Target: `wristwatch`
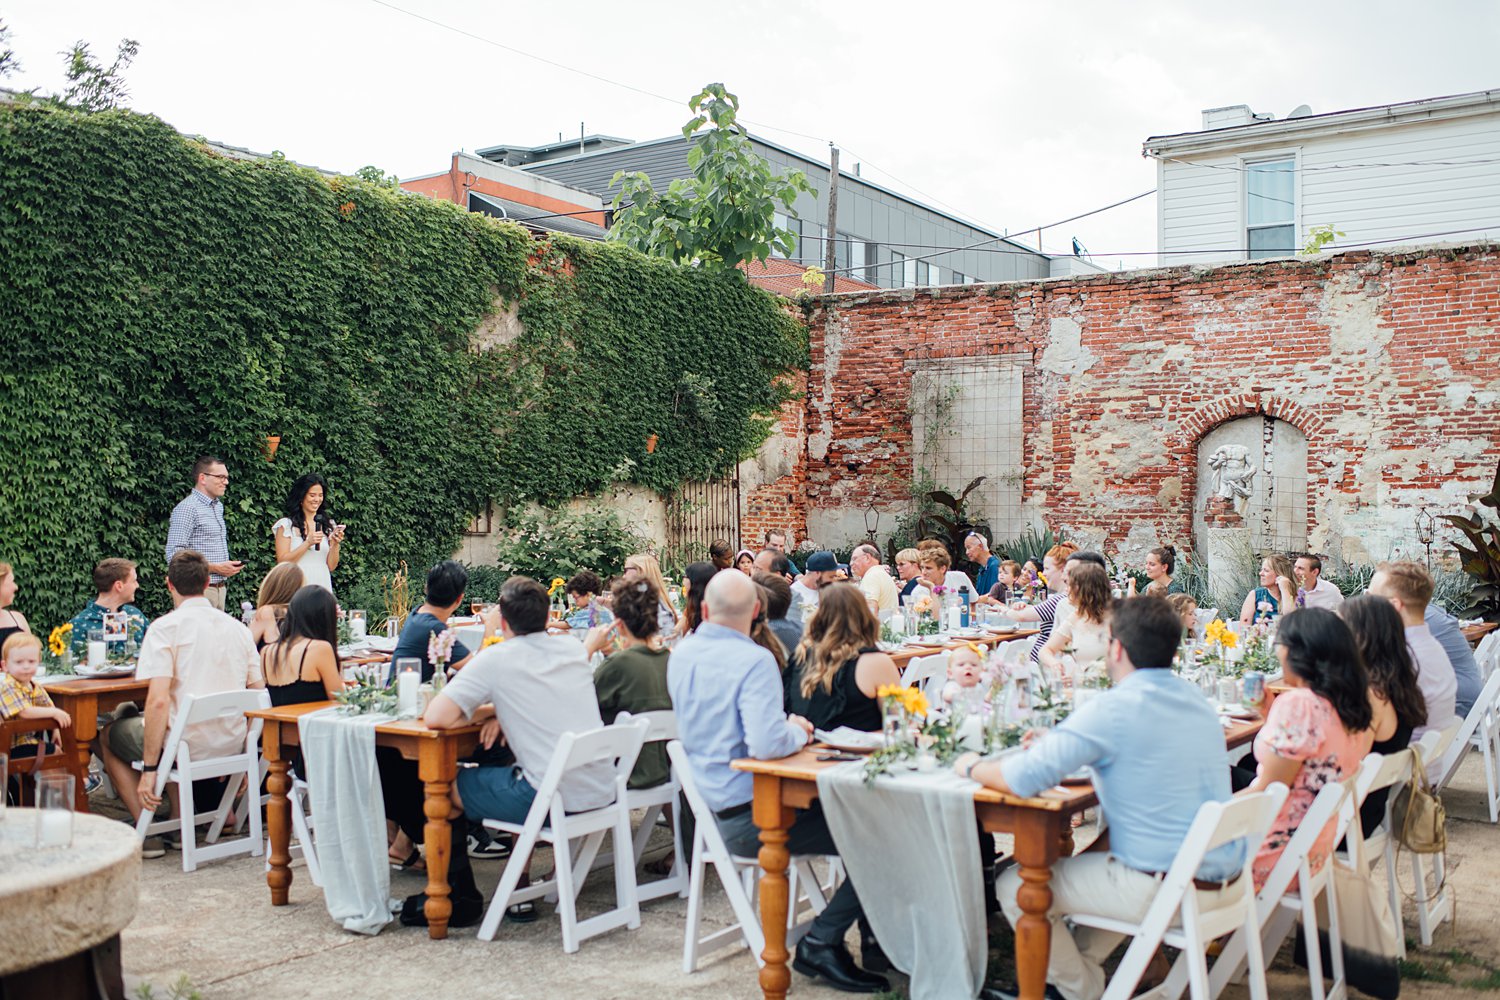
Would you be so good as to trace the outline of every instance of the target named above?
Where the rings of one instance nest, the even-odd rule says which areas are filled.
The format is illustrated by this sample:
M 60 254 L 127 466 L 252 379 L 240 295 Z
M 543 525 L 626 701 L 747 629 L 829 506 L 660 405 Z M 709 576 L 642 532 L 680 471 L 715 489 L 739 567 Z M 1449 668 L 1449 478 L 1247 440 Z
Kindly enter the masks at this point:
M 143 762 L 142 767 L 142 772 L 156 772 L 159 768 L 159 762 L 156 764 L 145 765 Z

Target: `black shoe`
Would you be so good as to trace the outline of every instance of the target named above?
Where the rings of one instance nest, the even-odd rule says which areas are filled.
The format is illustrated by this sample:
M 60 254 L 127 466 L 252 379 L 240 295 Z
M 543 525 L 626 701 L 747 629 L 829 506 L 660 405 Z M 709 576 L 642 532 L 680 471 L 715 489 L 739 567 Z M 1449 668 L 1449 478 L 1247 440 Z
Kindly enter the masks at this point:
M 478 896 L 451 896 L 452 910 L 448 924 L 449 928 L 462 928 L 474 926 L 480 923 L 484 914 L 484 899 Z M 399 919 L 402 926 L 419 927 L 427 927 L 428 923 L 424 910 L 428 896 L 424 893 L 418 893 L 405 898 Z
M 1017 1000 L 1019 993 L 1018 987 L 1007 984 L 1002 986 L 985 986 L 981 988 L 978 1000 Z M 1066 1000 L 1057 988 L 1049 983 L 1046 987 L 1044 995 L 1047 1000 Z
M 875 936 L 861 933 L 860 963 L 867 972 L 874 973 L 884 973 L 890 971 L 892 966 Z
M 874 993 L 887 990 L 890 986 L 886 978 L 860 969 L 842 942 L 835 944 L 824 944 L 805 937 L 798 945 L 792 967 L 801 974 L 814 978 L 821 978 L 830 986 L 841 991 L 855 993 Z

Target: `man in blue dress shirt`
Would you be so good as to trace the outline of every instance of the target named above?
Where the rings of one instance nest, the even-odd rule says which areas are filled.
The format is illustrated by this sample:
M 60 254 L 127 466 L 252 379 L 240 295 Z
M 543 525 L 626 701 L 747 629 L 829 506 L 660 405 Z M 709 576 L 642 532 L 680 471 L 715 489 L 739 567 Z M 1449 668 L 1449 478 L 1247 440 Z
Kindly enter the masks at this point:
M 995 789 L 1025 797 L 1038 795 L 1081 767 L 1090 766 L 1101 807 L 1109 819 L 1109 831 L 1080 855 L 1062 860 L 1052 869 L 1051 948 L 1048 971 L 1049 992 L 1072 1000 L 1098 1000 L 1106 985 L 1103 962 L 1124 937 L 1083 926 L 1070 933 L 1062 918 L 1077 910 L 1132 921 L 1142 920 L 1159 888 L 1160 877 L 1169 869 L 1202 804 L 1231 798 L 1228 758 L 1222 725 L 1197 687 L 1174 675 L 1170 667 L 1181 636 L 1181 622 L 1165 599 L 1153 596 L 1128 599 L 1113 611 L 1107 665 L 1114 687 L 1088 702 L 1025 752 L 992 762 L 967 753 L 954 762 L 957 772 Z M 1209 910 L 1250 890 L 1249 879 L 1239 877 L 1244 846 L 1235 841 L 1207 855 L 1196 880 L 1199 906 Z M 1022 880 L 1014 867 L 1000 877 L 997 890 L 1004 913 L 1014 927 L 1021 914 L 1016 895 Z
M 741 758 L 774 760 L 797 752 L 810 740 L 813 726 L 805 719 L 784 713 L 782 681 L 773 656 L 749 637 L 750 626 L 760 609 L 758 589 L 749 576 L 731 568 L 715 575 L 706 589 L 707 618 L 694 633 L 678 642 L 668 663 L 668 684 L 681 742 L 687 754 L 692 775 L 712 812 L 729 850 L 737 855 L 756 857 L 761 843 L 752 815 L 753 778 L 731 768 L 731 761 Z M 798 946 L 793 968 L 807 975 L 820 977 L 837 989 L 871 994 L 888 989 L 887 979 L 859 968 L 844 943 L 845 934 L 863 914 L 852 882 L 845 879 Z M 802 810 L 789 832 L 787 847 L 792 854 L 830 855 L 838 853 L 820 809 Z

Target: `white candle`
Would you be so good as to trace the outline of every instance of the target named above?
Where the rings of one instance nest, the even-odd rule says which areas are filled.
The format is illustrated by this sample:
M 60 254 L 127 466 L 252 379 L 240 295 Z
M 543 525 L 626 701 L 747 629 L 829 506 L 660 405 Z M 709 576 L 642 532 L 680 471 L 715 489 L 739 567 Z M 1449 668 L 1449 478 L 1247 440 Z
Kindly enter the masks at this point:
M 70 845 L 72 837 L 72 811 L 63 809 L 43 809 L 38 811 L 37 840 L 37 848 L 54 847 L 65 847 Z
M 94 670 L 105 665 L 107 648 L 105 641 L 91 641 L 88 642 L 88 667 Z
M 420 672 L 407 670 L 401 672 L 398 678 L 398 715 L 403 718 L 414 718 L 418 715 L 421 678 Z
M 890 620 L 890 625 L 892 633 L 898 636 L 904 635 L 906 627 L 903 613 L 898 609 L 892 613 Z
M 349 620 L 349 626 L 351 638 L 356 641 L 364 640 L 367 636 L 367 628 L 366 619 L 363 613 L 355 614 L 351 613 Z
M 948 610 L 947 618 L 948 624 L 948 632 L 953 633 L 960 631 L 962 627 L 962 613 L 960 607 L 953 607 Z

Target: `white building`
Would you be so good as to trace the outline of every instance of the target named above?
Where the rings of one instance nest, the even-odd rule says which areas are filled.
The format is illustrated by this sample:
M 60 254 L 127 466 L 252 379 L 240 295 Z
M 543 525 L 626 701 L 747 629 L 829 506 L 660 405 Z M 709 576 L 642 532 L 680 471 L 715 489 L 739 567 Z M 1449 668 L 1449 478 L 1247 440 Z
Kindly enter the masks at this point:
M 1500 89 L 1319 115 L 1302 105 L 1280 120 L 1242 105 L 1204 110 L 1201 131 L 1149 137 L 1142 154 L 1157 161 L 1158 244 L 1161 264 L 1228 261 L 1291 255 L 1306 246 L 1312 229 L 1327 226 L 1342 232 L 1335 246 L 1438 242 L 1500 236 Z

